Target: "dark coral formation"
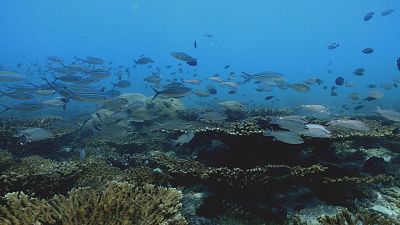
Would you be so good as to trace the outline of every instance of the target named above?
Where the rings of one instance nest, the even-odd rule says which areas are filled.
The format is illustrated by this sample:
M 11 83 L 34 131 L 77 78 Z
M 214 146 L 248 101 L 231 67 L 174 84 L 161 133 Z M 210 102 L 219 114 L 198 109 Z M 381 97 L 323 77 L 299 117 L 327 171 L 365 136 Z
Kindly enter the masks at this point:
M 185 219 L 180 215 L 179 211 L 181 206 L 180 201 L 182 196 L 180 192 L 172 188 L 165 188 L 148 185 L 138 187 L 125 183 L 111 182 L 106 185 L 104 189 L 97 190 L 86 188 L 80 188 L 72 190 L 67 197 L 60 195 L 56 195 L 51 200 L 46 200 L 30 197 L 23 193 L 16 192 L 8 194 L 4 197 L 5 204 L 0 207 L 0 223 L 5 225 L 18 224 L 115 224 L 135 224 L 152 225 L 156 224 L 175 225 L 182 225 L 187 224 Z

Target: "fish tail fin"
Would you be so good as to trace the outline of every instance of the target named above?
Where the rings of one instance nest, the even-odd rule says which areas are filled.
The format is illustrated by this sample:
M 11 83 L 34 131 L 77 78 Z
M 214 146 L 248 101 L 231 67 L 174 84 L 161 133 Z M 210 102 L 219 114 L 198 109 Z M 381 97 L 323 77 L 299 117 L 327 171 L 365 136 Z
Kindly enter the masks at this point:
M 172 150 L 178 143 L 178 141 L 176 140 L 171 140 L 170 142 Z
M 151 100 L 152 102 L 161 92 L 152 87 L 150 87 L 154 90 L 155 94 Z
M 113 90 L 116 88 L 117 84 L 113 82 L 110 83 L 113 85 Z
M 9 110 L 11 108 L 5 105 L 0 103 L 0 106 L 4 107 L 4 110 L 1 112 L 0 113 L 1 114 Z
M 248 82 L 252 79 L 252 75 L 249 74 L 245 72 L 242 72 L 243 76 L 244 74 L 245 81 L 244 79 L 243 84 L 247 83 Z

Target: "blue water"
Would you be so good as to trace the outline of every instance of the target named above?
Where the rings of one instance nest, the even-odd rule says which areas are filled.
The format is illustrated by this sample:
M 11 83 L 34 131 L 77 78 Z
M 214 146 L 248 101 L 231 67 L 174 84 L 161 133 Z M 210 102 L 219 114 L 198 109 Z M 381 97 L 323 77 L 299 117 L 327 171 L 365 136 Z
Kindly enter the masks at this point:
M 15 70 L 24 73 L 30 63 L 37 62 L 44 65 L 46 61 L 45 56 L 59 56 L 72 63 L 73 57 L 96 56 L 115 63 L 113 65 L 133 66 L 133 60 L 143 54 L 156 60 L 155 66 L 150 70 L 145 66 L 139 66 L 132 71 L 133 75 L 130 79 L 134 85 L 123 92 L 140 92 L 149 96 L 154 93 L 142 79 L 151 74 L 156 66 L 160 67 L 164 84 L 172 69 L 163 69 L 167 65 L 175 65 L 179 62 L 168 54 L 173 51 L 185 52 L 199 60 L 196 69 L 185 64 L 184 71 L 188 70 L 189 74 L 181 75 L 185 79 L 191 79 L 193 73 L 199 74 L 197 78 L 202 79 L 217 73 L 226 79 L 229 72 L 236 72 L 239 78 L 242 71 L 253 73 L 269 70 L 284 74 L 288 82 L 301 82 L 309 77 L 320 77 L 328 87 L 328 91 L 314 85 L 309 93 L 299 93 L 292 90 L 276 90 L 271 93 L 260 93 L 255 91 L 256 86 L 252 84 L 241 85 L 236 95 L 228 95 L 229 88 L 216 86 L 220 90 L 214 101 L 229 100 L 252 101 L 271 107 L 285 107 L 303 104 L 322 104 L 335 108 L 349 101 L 347 95 L 355 91 L 365 98 L 369 91 L 364 85 L 371 83 L 378 84 L 393 83 L 392 77 L 400 75 L 396 65 L 396 60 L 400 55 L 400 2 L 396 0 L 375 1 L 371 0 L 361 0 L 347 1 L 343 0 L 327 1 L 312 0 L 300 1 L 289 0 L 219 1 L 201 0 L 185 1 L 181 0 L 165 1 L 157 0 L 135 1 L 129 0 L 109 1 L 105 0 L 95 1 L 53 1 L 3 0 L 0 9 L 0 65 L 9 70 Z M 397 107 L 398 89 L 386 91 L 383 99 L 368 103 L 366 113 L 372 112 L 376 106 Z M 329 90 L 335 79 L 339 75 L 358 86 L 351 88 L 339 87 L 339 96 L 333 97 L 329 95 Z M 265 102 L 264 97 L 268 95 L 279 96 L 280 101 L 273 104 Z M 351 73 L 358 67 L 366 68 L 366 74 L 360 78 Z M 364 14 L 371 11 L 375 12 L 373 19 L 367 22 L 363 21 Z M 183 99 L 187 104 L 191 104 L 199 99 L 192 95 Z M 329 51 L 326 46 L 333 42 L 340 43 L 339 48 Z M 368 47 L 374 48 L 375 52 L 369 55 L 362 54 L 361 50 Z M 111 89 L 111 83 L 116 77 L 102 80 L 102 84 Z M 31 81 L 39 82 L 40 75 L 34 72 L 29 75 Z M 385 18 L 379 14 L 389 8 L 396 10 Z M 215 83 L 203 80 L 202 86 Z M 21 69 L 15 68 L 17 63 L 24 63 Z M 212 38 L 205 37 L 206 32 L 212 34 Z M 199 47 L 192 47 L 195 39 Z M 230 65 L 230 69 L 222 69 L 226 65 Z M 333 71 L 328 75 L 327 70 Z

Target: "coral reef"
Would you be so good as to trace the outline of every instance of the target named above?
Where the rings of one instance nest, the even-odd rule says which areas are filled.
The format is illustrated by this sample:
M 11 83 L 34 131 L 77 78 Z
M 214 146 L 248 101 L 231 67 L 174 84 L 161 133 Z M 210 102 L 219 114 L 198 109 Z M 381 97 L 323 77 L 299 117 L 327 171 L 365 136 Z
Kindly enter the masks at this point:
M 400 222 L 387 218 L 382 215 L 378 213 L 365 210 L 357 210 L 360 211 L 355 214 L 353 214 L 347 210 L 344 210 L 339 213 L 333 216 L 323 216 L 319 218 L 319 222 L 323 225 L 354 225 L 358 224 L 371 225 L 379 224 L 380 225 L 399 225 L 400 223 Z
M 32 156 L 30 157 L 22 158 L 21 163 L 3 172 L 0 178 L 0 192 L 2 196 L 5 193 L 19 191 L 23 191 L 27 193 L 34 193 L 40 196 L 46 197 L 55 193 L 66 193 L 72 186 L 79 175 L 80 171 L 76 163 L 72 162 L 58 163 L 54 161 L 41 158 L 37 156 Z
M 95 190 L 87 188 L 80 188 L 72 190 L 67 197 L 58 194 L 48 201 L 30 197 L 23 193 L 14 192 L 6 195 L 3 199 L 5 203 L 0 206 L 0 223 L 5 225 L 18 224 L 90 224 L 131 224 L 152 225 L 156 224 L 171 225 L 182 225 L 187 224 L 185 219 L 179 214 L 180 206 L 181 192 L 171 188 L 156 187 L 151 185 L 146 185 L 141 187 L 137 187 L 127 183 L 110 182 L 102 190 Z

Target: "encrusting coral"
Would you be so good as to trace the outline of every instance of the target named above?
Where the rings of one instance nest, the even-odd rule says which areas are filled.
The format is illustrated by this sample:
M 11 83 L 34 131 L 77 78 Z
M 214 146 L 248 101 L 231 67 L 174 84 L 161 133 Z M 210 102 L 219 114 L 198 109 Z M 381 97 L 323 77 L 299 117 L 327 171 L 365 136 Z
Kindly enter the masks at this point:
M 179 212 L 181 205 L 180 201 L 182 196 L 181 192 L 173 188 L 158 187 L 151 185 L 146 185 L 138 187 L 125 182 L 110 182 L 102 190 L 95 190 L 87 188 L 80 188 L 72 190 L 67 197 L 58 194 L 49 200 L 43 200 L 36 198 L 32 198 L 25 194 L 16 192 L 7 194 L 3 199 L 4 204 L 0 205 L 0 224 L 8 225 L 15 224 L 64 224 L 68 225 L 83 224 L 129 224 L 152 225 L 158 224 L 167 225 L 182 225 L 187 224 L 186 220 L 181 216 Z
M 29 193 L 34 193 L 43 197 L 57 193 L 65 193 L 70 189 L 80 173 L 80 171 L 75 162 L 69 162 L 59 163 L 54 161 L 41 158 L 37 156 L 22 158 L 22 161 L 19 165 L 4 171 L 0 177 L 0 194 L 2 195 L 9 192 L 22 191 Z

